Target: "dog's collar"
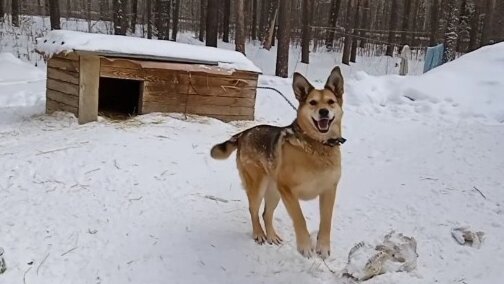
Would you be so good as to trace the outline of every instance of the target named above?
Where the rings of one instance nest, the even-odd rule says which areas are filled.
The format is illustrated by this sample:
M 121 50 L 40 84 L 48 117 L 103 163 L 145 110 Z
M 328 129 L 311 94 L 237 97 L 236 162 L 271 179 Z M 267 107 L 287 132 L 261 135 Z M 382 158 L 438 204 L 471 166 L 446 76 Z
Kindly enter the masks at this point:
M 337 137 L 339 138 L 331 138 L 322 143 L 324 144 L 324 145 L 332 147 L 339 146 L 342 144 L 344 144 L 346 141 L 346 139 L 342 137 Z
M 339 138 L 330 138 L 325 141 L 319 142 L 320 143 L 325 146 L 333 147 L 338 146 L 345 143 L 346 139 L 342 137 L 337 137 Z M 295 136 L 304 136 L 304 140 L 305 139 L 316 141 L 311 138 L 306 136 L 301 128 L 297 122 L 298 121 L 294 121 L 292 125 L 291 124 L 290 129 Z

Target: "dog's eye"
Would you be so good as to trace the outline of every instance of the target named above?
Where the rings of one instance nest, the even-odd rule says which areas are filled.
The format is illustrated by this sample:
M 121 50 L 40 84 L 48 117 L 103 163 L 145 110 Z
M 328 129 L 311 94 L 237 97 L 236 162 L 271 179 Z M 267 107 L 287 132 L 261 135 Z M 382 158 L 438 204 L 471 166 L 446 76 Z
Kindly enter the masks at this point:
M 330 105 L 332 105 L 336 102 L 335 101 L 331 99 L 331 100 L 328 101 L 329 106 Z
M 308 103 L 313 106 L 316 105 L 317 105 L 317 101 L 313 100 L 312 100 Z

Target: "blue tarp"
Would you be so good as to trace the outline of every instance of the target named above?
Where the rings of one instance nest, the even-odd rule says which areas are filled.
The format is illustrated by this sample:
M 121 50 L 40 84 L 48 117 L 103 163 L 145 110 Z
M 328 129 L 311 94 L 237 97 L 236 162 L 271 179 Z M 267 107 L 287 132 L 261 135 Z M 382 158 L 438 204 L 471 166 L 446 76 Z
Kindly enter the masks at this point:
M 442 65 L 444 46 L 443 44 L 439 44 L 433 47 L 427 47 L 426 55 L 425 58 L 423 74 L 430 70 L 440 65 Z

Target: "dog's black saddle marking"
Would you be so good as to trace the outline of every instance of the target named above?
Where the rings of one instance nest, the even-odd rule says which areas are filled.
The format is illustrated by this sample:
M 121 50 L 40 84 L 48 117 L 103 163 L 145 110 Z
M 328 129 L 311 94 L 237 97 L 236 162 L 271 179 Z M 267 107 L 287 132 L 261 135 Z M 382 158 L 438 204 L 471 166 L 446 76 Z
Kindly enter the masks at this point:
M 323 144 L 331 147 L 338 146 L 345 143 L 346 141 L 346 139 L 342 137 L 337 137 L 339 138 L 330 138 Z

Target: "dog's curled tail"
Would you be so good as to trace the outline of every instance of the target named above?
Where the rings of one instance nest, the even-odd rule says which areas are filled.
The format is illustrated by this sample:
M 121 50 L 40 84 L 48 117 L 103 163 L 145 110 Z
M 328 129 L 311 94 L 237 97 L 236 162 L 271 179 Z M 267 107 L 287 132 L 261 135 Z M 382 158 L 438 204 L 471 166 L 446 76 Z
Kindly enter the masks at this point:
M 219 160 L 223 160 L 228 158 L 232 153 L 233 151 L 237 149 L 238 143 L 238 141 L 240 134 L 233 136 L 228 140 L 222 143 L 215 145 L 211 148 L 210 154 L 212 158 Z

